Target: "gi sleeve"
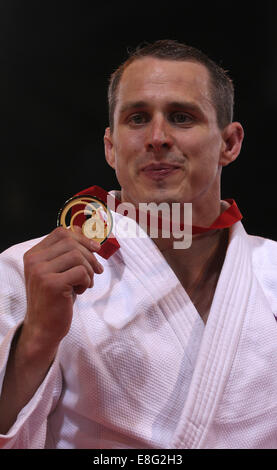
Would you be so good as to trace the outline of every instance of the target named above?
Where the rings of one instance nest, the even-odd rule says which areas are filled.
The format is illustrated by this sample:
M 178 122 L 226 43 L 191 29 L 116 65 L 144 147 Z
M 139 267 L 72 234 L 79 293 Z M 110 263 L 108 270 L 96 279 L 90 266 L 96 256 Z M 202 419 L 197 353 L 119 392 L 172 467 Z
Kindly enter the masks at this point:
M 29 242 L 24 242 L 9 249 L 0 255 L 0 394 L 2 389 L 6 368 L 11 346 L 15 333 L 21 325 L 25 316 L 26 306 L 26 301 L 24 277 L 23 262 L 23 255 L 25 251 L 31 247 Z M 27 449 L 44 448 L 47 430 L 47 424 L 48 416 L 55 407 L 62 391 L 62 376 L 59 364 L 58 352 L 45 378 L 31 399 L 19 413 L 15 422 L 5 435 L 0 435 L 0 448 L 5 449 Z
M 45 378 L 31 399 L 19 413 L 15 422 L 5 435 L 0 435 L 0 449 L 35 449 L 44 448 L 47 430 L 47 422 L 49 414 L 53 411 L 62 391 L 62 376 L 59 364 L 59 360 L 57 355 L 48 372 Z M 0 391 L 2 387 L 11 345 L 13 338 L 18 326 L 9 331 L 0 346 Z

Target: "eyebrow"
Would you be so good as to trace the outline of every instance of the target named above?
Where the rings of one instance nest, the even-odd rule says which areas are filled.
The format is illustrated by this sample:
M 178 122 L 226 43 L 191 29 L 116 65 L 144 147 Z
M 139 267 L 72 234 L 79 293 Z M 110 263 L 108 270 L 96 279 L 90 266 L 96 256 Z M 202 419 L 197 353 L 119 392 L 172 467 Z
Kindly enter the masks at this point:
M 200 106 L 192 102 L 186 101 L 173 101 L 167 103 L 167 107 L 172 108 L 185 109 L 189 111 L 199 113 L 203 115 L 203 111 Z M 142 108 L 149 107 L 149 104 L 145 101 L 129 101 L 122 105 L 122 106 L 119 111 L 120 114 L 122 114 L 129 110 L 134 109 L 138 109 Z
M 140 108 L 147 107 L 147 103 L 144 101 L 131 101 L 129 102 L 125 102 L 127 103 L 123 104 L 119 111 L 120 113 L 121 114 L 131 109 L 136 109 Z
M 202 113 L 203 112 L 200 106 L 195 103 L 186 101 L 173 101 L 175 102 L 170 102 L 169 105 L 170 107 L 177 108 L 187 109 L 191 111 L 200 112 Z

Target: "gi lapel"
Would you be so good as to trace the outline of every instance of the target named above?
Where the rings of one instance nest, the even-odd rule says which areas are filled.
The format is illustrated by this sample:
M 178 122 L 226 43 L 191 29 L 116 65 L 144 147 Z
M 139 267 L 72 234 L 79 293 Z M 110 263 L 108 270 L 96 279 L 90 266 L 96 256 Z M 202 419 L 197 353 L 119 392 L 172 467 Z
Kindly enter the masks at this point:
M 257 288 L 257 282 L 253 274 L 249 247 L 247 241 L 247 235 L 241 223 L 239 222 L 232 227 L 229 245 L 221 274 L 219 279 L 202 341 L 188 396 L 179 423 L 172 441 L 172 448 L 205 448 L 205 440 L 228 378 L 235 355 L 244 319 L 253 307 L 251 299 Z

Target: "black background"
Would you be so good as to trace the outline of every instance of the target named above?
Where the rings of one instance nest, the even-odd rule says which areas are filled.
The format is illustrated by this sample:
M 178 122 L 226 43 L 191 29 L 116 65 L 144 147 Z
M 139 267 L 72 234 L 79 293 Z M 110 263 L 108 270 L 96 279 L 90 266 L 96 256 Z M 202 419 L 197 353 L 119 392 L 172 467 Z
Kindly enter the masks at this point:
M 223 185 L 222 196 L 235 198 L 244 216 L 244 225 L 250 233 L 277 239 L 276 210 L 276 149 L 277 61 L 276 52 L 277 40 L 276 36 L 277 10 L 275 1 L 153 2 L 87 2 L 0 0 L 0 89 L 1 137 L 0 141 L 1 169 L 1 231 L 0 252 L 15 243 L 46 234 L 55 227 L 57 211 L 66 199 L 82 189 L 97 184 L 107 190 L 118 187 L 113 171 L 104 160 L 103 135 L 108 122 L 108 112 L 106 94 L 109 76 L 120 63 L 127 58 L 127 50 L 142 42 L 168 38 L 182 41 L 199 48 L 230 72 L 236 91 L 235 119 L 241 122 L 245 130 L 245 140 L 239 159 L 223 171 Z

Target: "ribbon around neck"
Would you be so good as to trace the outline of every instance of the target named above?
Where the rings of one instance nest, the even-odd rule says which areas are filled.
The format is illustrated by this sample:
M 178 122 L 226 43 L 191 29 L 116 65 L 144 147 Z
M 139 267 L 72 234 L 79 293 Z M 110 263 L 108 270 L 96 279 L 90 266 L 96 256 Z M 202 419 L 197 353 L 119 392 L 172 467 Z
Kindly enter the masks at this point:
M 231 227 L 232 225 L 242 219 L 242 215 L 234 199 L 223 199 L 230 204 L 229 207 L 224 210 L 209 227 L 192 226 L 192 235 L 204 233 L 209 231 L 214 230 L 222 229 Z M 98 199 L 107 205 L 107 197 L 111 198 L 112 196 L 114 199 L 114 204 L 115 210 L 121 202 L 121 201 L 107 192 L 99 186 L 92 186 L 79 192 L 74 196 L 83 196 L 87 195 L 92 196 Z M 106 259 L 107 259 L 118 250 L 120 246 L 118 242 L 112 233 L 109 236 L 101 246 L 101 248 L 98 252 L 99 255 Z M 137 217 L 139 212 L 136 209 Z M 161 218 L 158 218 L 158 219 L 161 224 Z

